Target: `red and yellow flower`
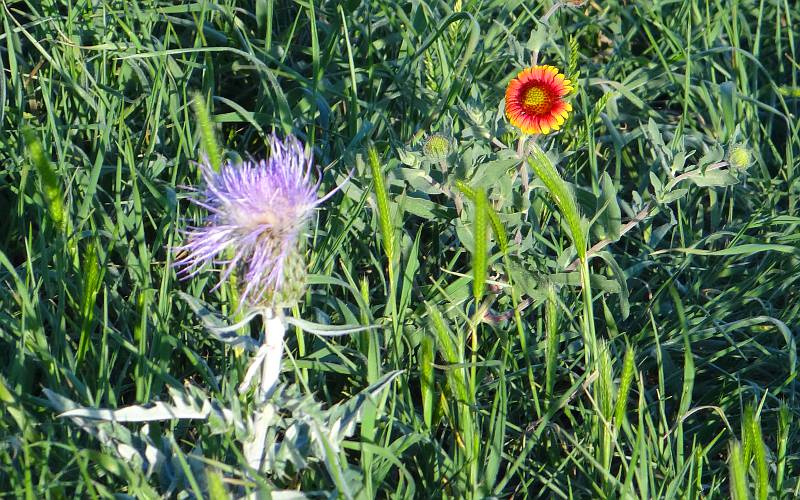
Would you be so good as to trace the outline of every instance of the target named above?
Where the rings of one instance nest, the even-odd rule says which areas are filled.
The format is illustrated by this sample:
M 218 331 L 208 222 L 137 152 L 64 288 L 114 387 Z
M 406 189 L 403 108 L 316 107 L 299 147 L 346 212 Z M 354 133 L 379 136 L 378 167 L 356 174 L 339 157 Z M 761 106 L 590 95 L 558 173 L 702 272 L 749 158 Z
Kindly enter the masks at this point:
M 540 65 L 522 70 L 515 78 L 510 81 L 506 90 L 505 107 L 506 115 L 511 124 L 519 128 L 524 134 L 545 134 L 560 129 L 572 108 L 571 104 L 565 101 L 564 97 L 573 91 L 572 83 L 554 66 Z

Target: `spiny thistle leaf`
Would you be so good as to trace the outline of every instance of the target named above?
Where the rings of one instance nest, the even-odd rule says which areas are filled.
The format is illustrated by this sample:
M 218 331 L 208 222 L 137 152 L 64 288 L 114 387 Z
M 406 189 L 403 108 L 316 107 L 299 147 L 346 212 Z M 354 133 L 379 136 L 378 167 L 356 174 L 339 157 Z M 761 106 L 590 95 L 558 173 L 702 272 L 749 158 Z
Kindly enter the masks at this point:
M 172 404 L 157 401 L 147 405 L 133 405 L 117 409 L 87 408 L 79 407 L 62 412 L 59 416 L 63 418 L 80 418 L 113 422 L 141 422 L 160 421 L 178 419 L 197 419 L 206 420 L 214 413 L 229 425 L 233 425 L 236 419 L 230 410 L 224 409 L 207 398 L 204 392 L 198 388 L 186 388 L 186 392 L 182 392 L 170 386 L 169 391 L 172 400 Z
M 251 352 L 256 352 L 259 346 L 255 340 L 245 335 L 239 335 L 235 331 L 245 327 L 253 318 L 262 313 L 255 309 L 248 312 L 241 321 L 233 325 L 228 325 L 214 313 L 209 309 L 208 305 L 193 296 L 183 292 L 178 292 L 178 296 L 183 299 L 192 310 L 201 320 L 204 326 L 215 339 L 221 342 L 234 346 L 239 346 Z
M 288 316 L 284 319 L 288 324 L 295 326 L 308 333 L 324 337 L 334 337 L 347 335 L 377 328 L 375 325 L 337 325 L 321 324 L 312 322 L 295 317 Z
M 395 370 L 385 374 L 375 382 L 348 400 L 329 409 L 326 424 L 328 436 L 338 452 L 340 443 L 347 437 L 351 436 L 355 430 L 355 426 L 360 420 L 366 404 L 370 400 L 374 401 L 382 391 L 388 388 L 393 381 L 405 372 L 403 370 Z

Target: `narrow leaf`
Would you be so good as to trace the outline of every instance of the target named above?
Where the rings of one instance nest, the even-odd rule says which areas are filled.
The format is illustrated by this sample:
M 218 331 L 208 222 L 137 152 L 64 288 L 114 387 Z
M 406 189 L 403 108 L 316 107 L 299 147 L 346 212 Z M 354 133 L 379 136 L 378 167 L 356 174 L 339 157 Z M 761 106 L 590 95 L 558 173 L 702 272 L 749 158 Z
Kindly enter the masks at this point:
M 474 243 L 474 250 L 472 263 L 473 271 L 473 293 L 476 303 L 480 302 L 484 295 L 488 264 L 487 248 L 488 230 L 488 201 L 484 190 L 477 190 L 475 202 Z
M 749 496 L 744 459 L 741 446 L 737 440 L 733 440 L 730 446 L 729 461 L 729 480 L 730 496 L 732 500 L 749 500 Z

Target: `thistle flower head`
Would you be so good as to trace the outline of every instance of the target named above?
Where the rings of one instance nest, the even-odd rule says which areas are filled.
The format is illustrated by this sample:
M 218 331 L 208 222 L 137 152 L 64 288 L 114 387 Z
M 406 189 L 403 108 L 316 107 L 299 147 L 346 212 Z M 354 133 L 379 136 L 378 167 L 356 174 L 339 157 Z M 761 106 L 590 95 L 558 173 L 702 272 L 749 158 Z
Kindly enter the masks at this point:
M 315 207 L 324 200 L 317 197 L 318 185 L 311 181 L 312 157 L 305 153 L 300 141 L 290 135 L 282 141 L 273 135 L 270 140 L 270 157 L 266 160 L 224 164 L 218 173 L 205 163 L 201 165 L 205 186 L 192 201 L 210 212 L 203 225 L 186 229 L 186 243 L 176 249 L 181 256 L 175 264 L 182 267 L 181 274 L 188 278 L 210 265 L 220 266 L 222 272 L 217 287 L 236 270 L 242 284 L 241 303 L 274 307 L 290 305 L 302 295 L 305 272 L 305 263 L 300 252 L 301 234 Z

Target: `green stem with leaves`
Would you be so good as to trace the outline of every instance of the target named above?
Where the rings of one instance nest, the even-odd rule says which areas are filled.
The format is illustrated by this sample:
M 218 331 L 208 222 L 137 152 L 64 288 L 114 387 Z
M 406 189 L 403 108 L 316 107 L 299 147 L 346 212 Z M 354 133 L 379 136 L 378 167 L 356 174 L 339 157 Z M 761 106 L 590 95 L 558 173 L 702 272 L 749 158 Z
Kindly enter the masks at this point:
M 568 185 L 562 178 L 550 159 L 537 145 L 531 144 L 530 154 L 527 158 L 529 164 L 545 186 L 557 208 L 564 218 L 580 264 L 581 281 L 583 292 L 583 332 L 585 348 L 586 369 L 588 370 L 592 355 L 596 350 L 596 338 L 594 324 L 590 275 L 588 264 L 587 245 L 587 238 L 574 194 Z

